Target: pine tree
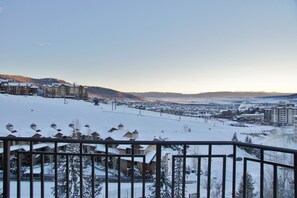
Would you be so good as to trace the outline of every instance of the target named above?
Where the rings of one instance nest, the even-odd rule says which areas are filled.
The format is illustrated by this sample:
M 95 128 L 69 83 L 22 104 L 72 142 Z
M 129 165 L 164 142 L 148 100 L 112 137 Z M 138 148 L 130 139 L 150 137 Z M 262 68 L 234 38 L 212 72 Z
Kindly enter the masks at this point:
M 254 193 L 254 183 L 255 183 L 252 177 L 248 172 L 246 175 L 246 187 L 245 185 L 246 191 L 246 198 L 252 198 L 256 196 L 257 194 L 258 193 Z M 238 191 L 236 193 L 236 198 L 241 198 L 243 197 L 244 189 L 244 179 L 243 176 L 239 185 Z
M 237 134 L 236 132 L 233 134 L 232 141 L 234 141 L 238 142 Z
M 82 185 L 83 185 L 83 192 L 84 197 L 91 196 L 92 196 L 92 179 L 90 176 L 86 176 L 85 174 L 87 167 L 87 158 L 85 157 L 82 158 L 82 162 L 83 168 L 82 173 L 83 171 L 83 179 L 82 184 L 81 184 L 80 177 L 80 157 L 77 155 L 69 155 L 68 158 L 68 175 L 66 175 L 66 169 L 67 171 L 66 162 L 66 156 L 64 156 L 59 159 L 58 166 L 58 197 L 62 198 L 66 197 L 67 185 L 66 180 L 67 182 L 67 176 L 69 180 L 68 185 L 69 192 L 69 197 L 72 198 L 79 197 L 80 195 L 80 185 Z M 66 152 L 69 153 L 78 153 L 80 152 L 80 148 L 79 144 L 68 144 L 66 147 Z M 94 182 L 95 182 L 95 197 L 99 195 L 102 189 L 102 183 L 97 177 Z M 53 188 L 52 194 L 55 195 L 55 192 Z
M 160 193 L 162 198 L 171 198 L 171 191 L 172 187 L 169 179 L 168 172 L 168 166 L 166 162 L 166 158 L 164 157 L 163 156 L 161 163 L 161 169 L 160 188 L 161 192 Z M 150 198 L 154 198 L 155 196 L 156 183 L 155 182 L 151 185 L 149 187 L 150 192 L 151 190 L 151 194 L 149 196 Z M 156 180 L 155 175 L 154 176 L 154 181 Z

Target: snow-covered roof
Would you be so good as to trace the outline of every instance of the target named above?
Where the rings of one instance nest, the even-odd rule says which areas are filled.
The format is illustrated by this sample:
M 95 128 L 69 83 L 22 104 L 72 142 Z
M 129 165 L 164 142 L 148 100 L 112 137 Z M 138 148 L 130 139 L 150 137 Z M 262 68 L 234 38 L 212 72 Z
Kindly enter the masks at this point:
M 95 149 L 95 151 L 103 152 L 107 151 L 105 149 L 105 145 L 101 144 L 98 144 Z M 115 154 L 119 154 L 119 152 L 117 148 L 110 148 L 109 146 L 108 151 L 108 153 Z
M 262 113 L 258 114 L 242 114 L 238 117 L 261 117 L 265 115 Z
M 9 82 L 7 79 L 1 78 L 0 79 L 0 83 L 4 83 Z
M 101 133 L 100 135 L 102 136 L 100 137 L 104 139 L 111 138 L 115 140 L 128 140 L 130 139 L 123 136 L 128 132 L 130 131 L 126 130 L 115 130 L 117 131 L 109 132 Z
M 154 150 L 148 150 L 145 154 L 145 159 L 146 163 L 150 163 L 153 159 L 156 154 L 156 151 Z M 134 157 L 134 161 L 137 162 L 143 162 L 143 158 L 141 157 Z M 132 158 L 130 157 L 121 157 L 121 159 L 128 161 L 132 161 Z
M 14 82 L 10 82 L 9 81 L 8 86 L 22 86 L 26 87 L 29 86 L 30 87 L 34 85 L 31 83 L 24 83 Z
M 30 149 L 30 145 L 26 144 L 22 145 L 14 145 L 10 147 L 10 151 L 15 151 L 20 150 L 29 151 Z M 33 150 L 39 149 L 41 148 L 50 147 L 50 145 L 46 143 L 40 143 L 38 144 L 34 144 L 33 146 Z M 3 153 L 3 148 L 0 148 L 0 153 Z

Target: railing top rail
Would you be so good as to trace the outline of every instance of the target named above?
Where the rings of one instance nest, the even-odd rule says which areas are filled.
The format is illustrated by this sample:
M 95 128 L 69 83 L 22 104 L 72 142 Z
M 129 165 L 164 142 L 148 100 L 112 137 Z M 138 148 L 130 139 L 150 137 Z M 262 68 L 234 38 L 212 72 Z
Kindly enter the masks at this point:
M 147 145 L 165 145 L 163 146 L 170 145 L 210 145 L 214 146 L 218 145 L 223 146 L 236 146 L 251 147 L 268 151 L 276 151 L 294 154 L 297 154 L 297 150 L 293 149 L 277 147 L 264 145 L 252 144 L 240 142 L 232 141 L 163 141 L 155 140 L 151 141 L 143 140 L 145 141 L 135 140 L 131 141 L 127 140 L 97 140 L 75 139 L 69 139 L 47 138 L 42 138 L 22 137 L 0 137 L 0 141 L 4 140 L 11 141 L 24 141 L 33 142 L 56 143 L 71 143 L 94 144 L 105 144 L 109 145 L 116 144 Z

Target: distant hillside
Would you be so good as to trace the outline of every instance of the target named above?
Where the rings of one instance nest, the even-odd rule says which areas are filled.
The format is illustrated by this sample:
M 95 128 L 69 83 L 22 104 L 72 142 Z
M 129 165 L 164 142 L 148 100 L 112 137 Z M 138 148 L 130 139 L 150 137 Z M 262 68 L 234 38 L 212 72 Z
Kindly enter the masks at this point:
M 266 96 L 262 98 L 267 98 L 282 99 L 286 100 L 293 99 L 297 99 L 297 94 L 288 94 L 286 95 L 271 96 Z
M 15 75 L 10 75 L 0 74 L 0 78 L 4 78 L 13 80 L 19 82 L 21 82 L 32 83 L 40 86 L 41 85 L 56 83 L 67 83 L 66 81 L 53 78 L 46 78 L 38 79 L 27 77 Z
M 99 98 L 103 98 L 107 100 L 116 99 L 120 101 L 141 101 L 145 100 L 141 97 L 137 96 L 127 93 L 120 92 L 115 90 L 105 88 L 92 86 L 88 86 L 88 93 L 90 98 L 95 98 L 95 97 Z M 13 80 L 18 82 L 22 82 L 31 83 L 41 86 L 42 85 L 56 83 L 69 83 L 63 80 L 52 78 L 46 78 L 38 79 L 27 77 L 15 75 L 10 75 L 0 74 L 0 78 L 4 78 Z
M 90 86 L 89 85 L 88 90 L 89 97 L 94 98 L 96 97 L 101 98 L 108 99 L 129 100 L 138 101 L 142 101 L 144 100 L 143 97 L 136 96 L 132 94 L 125 93 L 110 89 L 100 87 L 96 87 Z
M 209 92 L 194 94 L 183 94 L 179 93 L 161 92 L 154 92 L 134 93 L 130 93 L 137 96 L 139 96 L 149 98 L 154 98 L 158 99 L 165 98 L 239 98 L 258 97 L 275 96 L 279 96 L 288 95 L 288 93 L 265 92 L 229 92 L 225 91 L 227 92 Z

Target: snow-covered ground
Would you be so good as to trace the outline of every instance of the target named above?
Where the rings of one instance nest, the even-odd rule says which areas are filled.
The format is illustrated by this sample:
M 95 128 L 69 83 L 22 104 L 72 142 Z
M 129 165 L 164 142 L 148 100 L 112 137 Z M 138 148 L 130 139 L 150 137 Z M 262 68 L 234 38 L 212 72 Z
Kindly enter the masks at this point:
M 155 137 L 169 138 L 166 140 L 182 140 L 180 141 L 195 140 L 200 141 L 209 140 L 216 141 L 231 140 L 233 134 L 236 132 L 239 140 L 243 141 L 245 137 L 245 133 L 259 133 L 273 129 L 275 127 L 267 126 L 247 125 L 250 127 L 239 127 L 229 126 L 233 121 L 211 120 L 206 121 L 200 118 L 182 117 L 174 115 L 164 114 L 160 115 L 159 113 L 141 110 L 141 116 L 138 109 L 134 109 L 123 106 L 117 106 L 116 110 L 112 110 L 112 105 L 101 104 L 97 106 L 87 102 L 67 99 L 64 105 L 64 99 L 52 99 L 39 97 L 6 95 L 0 94 L 0 136 L 6 136 L 12 133 L 6 129 L 6 124 L 11 123 L 16 131 L 15 136 L 30 137 L 37 133 L 29 127 L 33 123 L 37 124 L 37 129 L 41 130 L 40 134 L 44 137 L 51 137 L 58 132 L 50 127 L 53 122 L 57 125 L 57 129 L 61 129 L 64 134 L 69 134 L 72 130 L 68 125 L 74 122 L 79 124 L 82 133 L 88 133 L 96 131 L 104 138 L 110 135 L 108 131 L 113 127 L 117 128 L 119 124 L 123 124 L 125 130 L 133 131 L 136 130 L 140 133 L 138 140 L 151 140 Z M 292 133 L 293 128 L 286 128 L 284 129 L 276 128 L 275 134 L 267 137 L 253 138 L 253 143 L 292 148 L 297 148 L 294 142 L 288 141 L 286 137 L 281 134 L 286 133 Z M 84 127 L 87 123 L 91 127 L 87 129 Z M 189 128 L 191 132 L 184 130 Z
M 82 132 L 86 131 L 85 124 L 90 125 L 91 132 L 97 131 L 103 138 L 109 134 L 107 131 L 113 127 L 117 128 L 121 122 L 125 129 L 131 131 L 138 130 L 139 134 L 139 140 L 151 140 L 155 137 L 169 138 L 167 140 L 180 140 L 184 141 L 189 140 L 231 140 L 233 134 L 237 132 L 240 140 L 246 135 L 241 136 L 240 133 L 258 133 L 263 131 L 272 129 L 272 127 L 266 126 L 257 126 L 251 125 L 248 127 L 240 127 L 228 126 L 232 121 L 210 120 L 206 123 L 204 119 L 196 118 L 182 117 L 166 114 L 161 114 L 142 110 L 139 116 L 139 110 L 129 108 L 122 106 L 117 106 L 116 110 L 112 111 L 112 105 L 100 104 L 100 106 L 95 106 L 91 103 L 67 99 L 67 104 L 64 104 L 64 99 L 52 99 L 39 97 L 25 96 L 0 95 L 0 136 L 6 136 L 11 133 L 5 128 L 6 124 L 11 123 L 17 131 L 14 135 L 19 136 L 31 136 L 36 133 L 29 127 L 33 123 L 37 124 L 37 129 L 41 130 L 40 134 L 45 137 L 51 136 L 53 131 L 50 125 L 54 122 L 63 133 L 73 130 L 68 125 L 73 122 L 80 122 L 80 126 Z M 254 139 L 255 143 L 262 143 L 262 139 Z M 185 127 L 191 129 L 191 132 L 185 132 Z
M 69 134 L 72 130 L 69 126 L 70 123 L 75 123 L 80 125 L 80 131 L 83 133 L 91 133 L 95 131 L 99 133 L 101 137 L 106 138 L 112 134 L 108 131 L 113 127 L 117 128 L 119 124 L 123 124 L 125 130 L 130 131 L 138 130 L 139 134 L 138 140 L 152 140 L 156 137 L 166 138 L 167 140 L 192 141 L 230 141 L 236 131 L 239 140 L 244 141 L 246 134 L 257 133 L 274 129 L 274 133 L 268 133 L 268 136 L 252 137 L 253 143 L 269 145 L 290 148 L 297 148 L 296 144 L 289 138 L 292 134 L 293 128 L 276 128 L 269 126 L 247 125 L 249 127 L 241 127 L 229 126 L 233 121 L 211 120 L 205 120 L 200 118 L 182 117 L 167 114 L 163 114 L 141 110 L 129 108 L 124 106 L 117 106 L 116 110 L 112 110 L 112 106 L 107 104 L 101 104 L 95 107 L 93 103 L 66 99 L 66 105 L 64 99 L 53 99 L 29 96 L 16 96 L 0 94 L 0 136 L 6 136 L 12 133 L 5 128 L 8 123 L 11 123 L 16 131 L 15 136 L 30 137 L 36 133 L 30 126 L 33 122 L 37 125 L 37 129 L 41 130 L 40 134 L 44 137 L 52 137 L 58 132 L 52 129 L 50 124 L 55 123 L 62 133 Z M 231 191 L 232 162 L 232 158 L 227 158 L 227 193 Z M 214 161 L 212 166 L 213 176 L 219 180 L 221 177 L 221 171 L 222 163 L 219 159 L 217 163 Z M 207 147 L 200 146 L 196 148 L 192 147 L 188 150 L 191 152 L 207 153 Z M 213 149 L 214 153 L 218 152 L 227 154 L 232 152 L 231 147 L 221 147 L 218 149 Z M 259 165 L 252 165 L 255 171 L 253 175 L 257 183 L 259 179 L 258 169 Z M 188 193 L 196 191 L 196 183 L 186 185 L 188 188 Z M 250 156 L 238 148 L 238 155 L 243 157 Z M 114 189 L 116 193 L 116 185 L 110 185 L 111 191 Z M 238 169 L 242 168 L 242 162 L 237 162 Z M 238 172 L 237 179 L 240 180 L 242 173 Z M 127 185 L 126 191 L 122 191 L 128 193 L 130 186 Z M 186 164 L 192 164 L 190 158 Z M 24 190 L 28 184 L 24 181 Z M 52 186 L 53 182 L 48 182 L 47 185 Z M 189 181 L 193 177 L 188 176 Z M 86 124 L 91 127 L 85 128 Z

